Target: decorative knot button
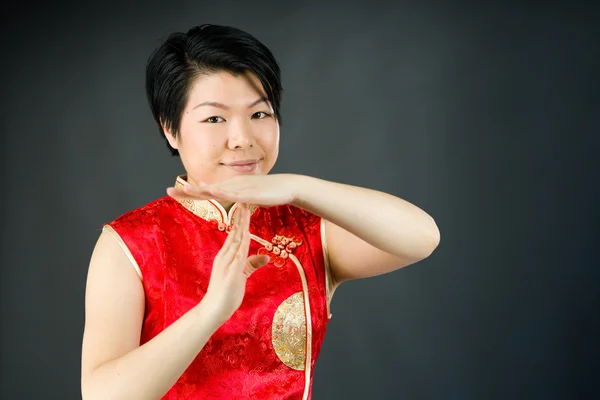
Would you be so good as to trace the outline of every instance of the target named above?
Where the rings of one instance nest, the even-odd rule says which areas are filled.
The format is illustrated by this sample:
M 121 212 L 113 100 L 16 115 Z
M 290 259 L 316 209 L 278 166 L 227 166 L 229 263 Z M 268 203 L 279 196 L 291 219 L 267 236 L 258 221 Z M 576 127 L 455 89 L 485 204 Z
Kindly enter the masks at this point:
M 225 231 L 229 232 L 232 228 L 232 224 L 226 225 L 226 224 L 215 219 L 211 219 L 209 222 L 209 225 L 212 229 L 216 229 L 220 231 Z
M 301 245 L 303 242 L 299 237 L 290 238 L 280 235 L 276 235 L 271 242 L 258 250 L 258 254 L 264 254 L 269 255 L 271 263 L 272 261 L 276 267 L 281 268 L 285 263 L 289 255 L 293 253 L 294 249 Z

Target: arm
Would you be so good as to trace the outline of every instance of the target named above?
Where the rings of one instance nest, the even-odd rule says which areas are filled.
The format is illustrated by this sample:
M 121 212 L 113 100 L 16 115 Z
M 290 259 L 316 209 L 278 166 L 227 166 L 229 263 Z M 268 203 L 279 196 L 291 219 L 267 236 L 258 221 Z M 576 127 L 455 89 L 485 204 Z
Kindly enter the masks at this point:
M 167 192 L 170 196 L 191 199 L 215 199 L 259 205 L 267 207 L 282 204 L 291 204 L 320 216 L 324 219 L 331 271 L 336 284 L 351 279 L 365 278 L 390 272 L 428 257 L 438 245 L 440 234 L 434 220 L 422 210 L 406 201 L 391 195 L 373 190 L 321 180 L 316 178 L 294 174 L 237 176 L 215 184 L 204 184 L 199 187 L 187 185 L 183 188 L 168 188 Z
M 225 321 L 203 301 L 146 344 L 139 346 L 140 335 L 144 311 L 144 291 L 139 278 L 127 257 L 116 241 L 108 232 L 104 231 L 100 236 L 91 259 L 87 281 L 85 326 L 82 348 L 82 370 L 81 387 L 83 400 L 102 399 L 158 399 L 169 390 L 193 360 L 219 326 Z
M 346 280 L 364 278 L 387 273 L 419 261 L 429 256 L 436 248 L 440 239 L 440 233 L 433 219 L 425 212 L 404 200 L 379 191 L 331 182 L 310 177 L 296 175 L 294 181 L 296 193 L 292 204 L 318 215 L 324 218 L 331 270 L 335 286 Z

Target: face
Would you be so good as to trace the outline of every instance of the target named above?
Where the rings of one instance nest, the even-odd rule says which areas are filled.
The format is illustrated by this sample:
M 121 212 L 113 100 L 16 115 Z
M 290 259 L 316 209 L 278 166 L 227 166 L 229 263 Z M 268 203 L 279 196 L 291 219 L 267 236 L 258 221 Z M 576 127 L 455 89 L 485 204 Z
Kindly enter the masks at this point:
M 171 131 L 164 130 L 171 146 L 179 151 L 180 157 L 187 174 L 189 183 L 196 185 L 200 182 L 215 183 L 242 174 L 267 174 L 272 168 L 277 158 L 279 145 L 279 125 L 258 78 L 251 73 L 235 76 L 228 72 L 224 71 L 198 77 L 190 88 L 187 105 L 184 110 L 178 135 L 174 138 Z

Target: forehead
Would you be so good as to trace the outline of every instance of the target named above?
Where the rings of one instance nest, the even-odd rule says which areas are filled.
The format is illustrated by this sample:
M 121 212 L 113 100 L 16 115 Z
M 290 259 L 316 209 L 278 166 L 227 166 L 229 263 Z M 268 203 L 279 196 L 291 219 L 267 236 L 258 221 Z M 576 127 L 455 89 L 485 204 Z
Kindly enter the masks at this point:
M 235 75 L 227 71 L 226 70 L 199 76 L 193 82 L 190 87 L 188 98 L 188 104 L 197 104 L 206 101 L 213 101 L 229 105 L 233 107 L 245 105 L 261 97 L 266 97 L 264 90 L 260 81 L 254 74 L 249 72 Z

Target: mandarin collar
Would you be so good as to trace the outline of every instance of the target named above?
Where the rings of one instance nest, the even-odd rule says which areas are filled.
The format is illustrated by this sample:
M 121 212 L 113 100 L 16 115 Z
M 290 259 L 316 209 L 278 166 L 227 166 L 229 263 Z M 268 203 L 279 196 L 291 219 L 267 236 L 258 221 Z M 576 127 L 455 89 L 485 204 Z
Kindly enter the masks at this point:
M 229 225 L 233 222 L 233 218 L 235 214 L 238 204 L 234 203 L 228 213 L 219 202 L 213 199 L 204 200 L 175 198 L 182 206 L 194 214 L 207 221 L 215 221 Z M 174 187 L 179 188 L 190 185 L 187 181 L 187 175 L 178 175 Z M 252 216 L 258 208 L 258 206 L 252 205 L 248 205 Z

